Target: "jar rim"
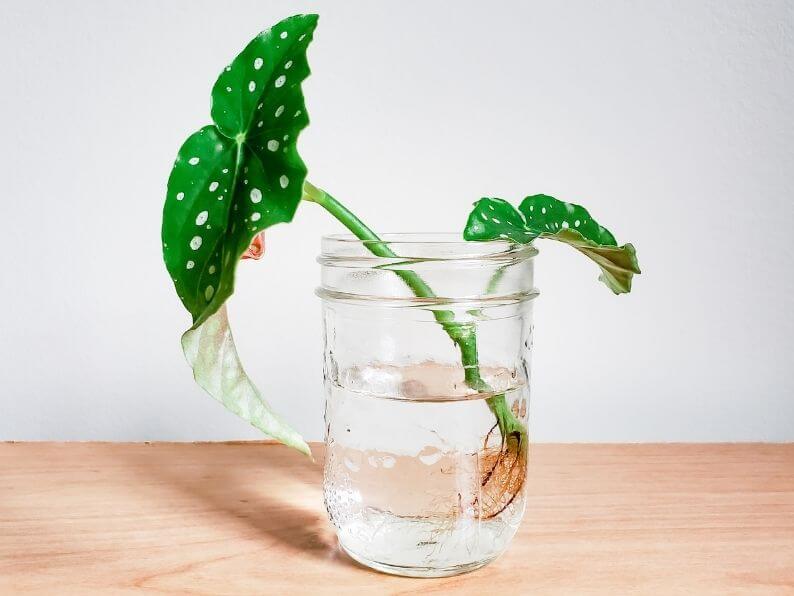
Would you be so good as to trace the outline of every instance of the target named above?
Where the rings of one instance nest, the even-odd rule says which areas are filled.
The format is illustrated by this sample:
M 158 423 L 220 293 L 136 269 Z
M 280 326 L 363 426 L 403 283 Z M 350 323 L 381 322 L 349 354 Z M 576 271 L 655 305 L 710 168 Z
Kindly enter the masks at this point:
M 459 232 L 387 232 L 378 234 L 381 240 L 388 243 L 420 243 L 443 244 L 464 244 L 468 245 L 475 244 L 499 244 L 508 245 L 517 243 L 504 239 L 500 239 L 488 241 L 479 241 L 465 240 Z M 322 240 L 345 242 L 361 243 L 370 241 L 362 240 L 351 233 L 334 233 L 322 235 Z
M 538 251 L 532 244 L 522 244 L 502 239 L 491 241 L 465 241 L 459 233 L 420 233 L 384 234 L 377 240 L 362 240 L 350 234 L 323 235 L 321 253 L 317 260 L 322 267 L 322 284 L 316 293 L 326 301 L 390 307 L 448 308 L 451 304 L 472 309 L 521 304 L 535 297 L 537 291 L 532 284 L 531 262 Z M 410 292 L 401 278 L 407 272 L 417 275 L 433 289 L 431 295 L 419 297 Z M 504 278 L 513 280 L 508 288 L 496 286 Z M 524 265 L 528 265 L 530 274 L 526 279 Z
M 321 241 L 321 263 L 327 258 L 352 257 L 354 252 L 358 258 L 383 259 L 370 253 L 366 246 L 377 244 L 386 244 L 398 255 L 406 253 L 415 258 L 420 257 L 429 260 L 441 260 L 498 259 L 521 260 L 534 257 L 539 252 L 532 243 L 522 244 L 505 239 L 486 241 L 468 241 L 462 238 L 461 233 L 445 232 L 408 232 L 379 234 L 380 240 L 362 240 L 350 233 L 339 233 L 323 235 Z

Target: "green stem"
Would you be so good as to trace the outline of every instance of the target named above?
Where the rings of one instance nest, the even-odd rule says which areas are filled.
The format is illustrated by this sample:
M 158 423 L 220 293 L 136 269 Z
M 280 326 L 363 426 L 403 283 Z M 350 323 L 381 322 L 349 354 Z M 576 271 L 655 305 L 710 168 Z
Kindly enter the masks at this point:
M 476 333 L 473 324 L 456 322 L 452 311 L 433 309 L 433 316 L 460 350 L 466 384 L 472 389 L 479 392 L 490 392 L 491 388 L 482 377 L 479 368 Z M 398 255 L 355 215 L 329 194 L 305 181 L 303 200 L 313 202 L 323 207 L 359 239 L 364 241 L 366 248 L 376 256 L 387 258 L 398 258 Z M 496 418 L 503 440 L 511 433 L 518 431 L 523 435 L 525 431 L 522 424 L 517 420 L 507 404 L 504 393 L 487 398 L 486 402 Z M 431 287 L 418 275 L 413 270 L 395 270 L 394 273 L 400 277 L 418 298 L 432 298 L 436 297 Z

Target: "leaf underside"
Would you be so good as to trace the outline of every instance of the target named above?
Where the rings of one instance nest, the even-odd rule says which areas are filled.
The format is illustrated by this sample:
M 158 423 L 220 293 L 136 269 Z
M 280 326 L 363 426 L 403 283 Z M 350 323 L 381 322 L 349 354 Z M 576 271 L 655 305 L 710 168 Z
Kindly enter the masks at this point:
M 233 293 L 236 268 L 254 236 L 274 224 L 291 221 L 299 203 L 307 170 L 295 147 L 299 134 L 309 123 L 301 86 L 310 71 L 305 53 L 317 23 L 317 15 L 295 15 L 258 34 L 219 76 L 212 90 L 212 123 L 189 136 L 179 151 L 169 178 L 163 216 L 162 236 L 164 260 L 178 295 L 193 318 L 193 326 L 183 335 L 182 346 L 197 383 L 225 407 L 278 441 L 309 455 L 309 449 L 304 440 L 272 411 L 243 369 L 233 341 L 224 304 Z
M 484 198 L 476 202 L 465 227 L 464 236 L 465 240 L 484 241 L 501 239 L 523 244 L 530 243 L 536 238 L 547 238 L 568 244 L 595 262 L 601 269 L 600 280 L 617 294 L 630 292 L 633 276 L 640 273 L 635 250 L 631 243 L 619 246 L 611 233 L 592 218 L 587 210 L 579 205 L 564 202 L 547 195 L 540 194 L 526 197 L 516 210 L 509 202 L 496 198 Z
M 197 328 L 191 328 L 182 336 L 182 345 L 186 358 L 193 369 L 196 382 L 215 399 L 219 401 L 229 410 L 270 436 L 289 446 L 294 448 L 307 455 L 311 455 L 309 447 L 298 433 L 281 420 L 263 398 L 244 370 L 235 346 L 224 305 L 201 325 Z

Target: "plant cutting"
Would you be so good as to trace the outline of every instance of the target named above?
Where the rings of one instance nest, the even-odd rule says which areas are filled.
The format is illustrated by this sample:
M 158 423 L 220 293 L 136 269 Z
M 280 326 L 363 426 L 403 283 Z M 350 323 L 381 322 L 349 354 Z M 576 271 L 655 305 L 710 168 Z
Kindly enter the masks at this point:
M 541 194 L 528 196 L 516 206 L 496 197 L 477 200 L 455 241 L 408 241 L 379 236 L 331 194 L 307 180 L 307 169 L 297 150 L 298 137 L 309 121 L 301 85 L 310 72 L 306 54 L 317 24 L 317 15 L 295 15 L 260 33 L 222 70 L 212 89 L 211 124 L 190 135 L 180 148 L 168 181 L 162 228 L 163 257 L 179 297 L 193 321 L 182 337 L 182 346 L 197 383 L 224 406 L 275 440 L 310 456 L 309 445 L 270 406 L 244 370 L 231 333 L 225 303 L 234 291 L 235 272 L 242 258 L 262 256 L 262 233 L 272 225 L 291 222 L 302 202 L 322 208 L 349 232 L 350 238 L 328 238 L 329 250 L 320 258 L 331 282 L 321 288 L 321 297 L 330 304 L 325 325 L 335 338 L 345 337 L 363 316 L 348 317 L 349 308 L 382 310 L 377 319 L 348 344 L 350 358 L 326 340 L 326 382 L 330 388 L 326 415 L 329 442 L 336 446 L 352 439 L 349 423 L 338 437 L 329 415 L 349 421 L 386 397 L 401 404 L 432 404 L 433 409 L 445 402 L 477 405 L 476 417 L 487 415 L 489 422 L 478 431 L 479 448 L 451 449 L 448 437 L 435 455 L 425 457 L 422 465 L 435 466 L 453 452 L 467 455 L 447 463 L 447 472 L 469 470 L 476 496 L 462 496 L 429 513 L 411 518 L 442 519 L 416 547 L 431 552 L 415 565 L 382 553 L 376 561 L 343 541 L 343 528 L 339 537 L 350 554 L 375 568 L 402 574 L 437 575 L 466 571 L 488 561 L 487 557 L 465 562 L 437 553 L 447 547 L 438 536 L 444 523 L 458 526 L 462 520 L 495 521 L 516 513 L 525 486 L 528 437 L 524 394 L 511 382 L 529 383 L 523 367 L 480 362 L 486 352 L 480 337 L 497 321 L 510 318 L 489 316 L 489 310 L 510 307 L 518 314 L 535 293 L 530 281 L 535 239 L 549 239 L 569 245 L 598 265 L 603 283 L 616 294 L 630 292 L 633 275 L 640 273 L 633 245 L 621 244 L 582 207 Z M 412 345 L 411 325 L 389 326 L 391 318 L 417 316 L 418 310 L 428 317 L 436 337 L 443 359 L 430 355 L 404 362 L 381 350 L 383 343 Z M 386 448 L 353 449 L 349 444 L 326 456 L 326 478 L 361 471 L 356 456 L 382 474 L 403 462 Z M 325 493 L 333 522 L 342 529 L 340 493 L 353 504 L 366 491 L 345 475 L 345 489 Z M 475 280 L 472 270 L 489 273 L 480 300 L 446 290 L 449 279 Z M 363 267 L 389 287 L 389 293 L 362 302 L 363 289 L 349 272 Z M 510 314 L 522 322 L 515 334 L 528 349 L 526 315 Z M 368 403 L 356 401 L 362 394 L 373 396 Z M 393 503 L 384 509 L 398 519 Z M 336 396 L 334 388 L 353 393 Z M 410 347 L 417 355 L 426 348 Z M 371 352 L 361 349 L 371 340 Z M 432 333 L 424 324 L 421 333 Z

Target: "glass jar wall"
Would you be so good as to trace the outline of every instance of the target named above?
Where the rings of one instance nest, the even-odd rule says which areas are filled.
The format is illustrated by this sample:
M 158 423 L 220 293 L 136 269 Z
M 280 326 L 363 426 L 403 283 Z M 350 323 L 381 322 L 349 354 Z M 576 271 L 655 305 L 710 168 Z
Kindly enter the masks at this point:
M 528 438 L 527 421 L 531 350 L 534 248 L 503 242 L 468 243 L 452 235 L 385 235 L 383 242 L 367 243 L 348 236 L 326 236 L 321 247 L 322 284 L 317 293 L 322 297 L 325 340 L 326 436 L 324 491 L 326 507 L 343 549 L 362 564 L 390 573 L 414 576 L 445 576 L 473 570 L 493 560 L 506 549 L 521 520 L 525 504 Z

